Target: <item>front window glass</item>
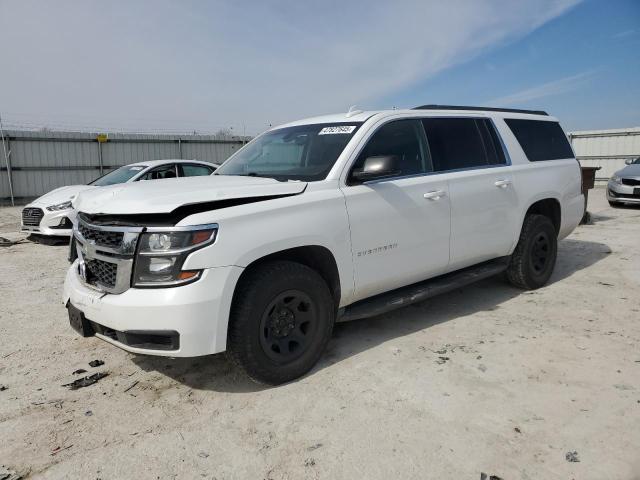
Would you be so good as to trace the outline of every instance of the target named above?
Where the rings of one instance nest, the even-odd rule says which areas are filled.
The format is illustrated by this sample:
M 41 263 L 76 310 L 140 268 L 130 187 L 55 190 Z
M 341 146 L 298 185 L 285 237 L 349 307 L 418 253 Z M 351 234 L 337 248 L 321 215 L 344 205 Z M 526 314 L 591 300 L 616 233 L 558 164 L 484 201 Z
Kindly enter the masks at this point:
M 117 169 L 89 183 L 89 185 L 100 186 L 105 186 L 118 184 L 126 182 L 148 167 L 139 165 L 137 166 L 125 166 Z
M 399 176 L 407 176 L 425 173 L 431 169 L 427 162 L 426 148 L 422 140 L 422 131 L 418 120 L 407 120 L 394 121 L 386 124 L 376 131 L 360 154 L 354 165 L 353 170 L 360 170 L 368 157 L 392 155 L 398 157 Z
M 146 173 L 141 177 L 137 180 L 156 180 L 161 179 L 176 178 L 176 173 L 175 164 L 167 164 L 169 165 L 164 165 L 155 168 Z
M 214 175 L 236 175 L 270 177 L 280 180 L 292 180 L 315 181 L 324 179 L 349 141 L 362 123 L 352 122 L 348 123 L 317 124 L 296 126 L 270 131 L 258 137 L 235 154 L 216 171 Z

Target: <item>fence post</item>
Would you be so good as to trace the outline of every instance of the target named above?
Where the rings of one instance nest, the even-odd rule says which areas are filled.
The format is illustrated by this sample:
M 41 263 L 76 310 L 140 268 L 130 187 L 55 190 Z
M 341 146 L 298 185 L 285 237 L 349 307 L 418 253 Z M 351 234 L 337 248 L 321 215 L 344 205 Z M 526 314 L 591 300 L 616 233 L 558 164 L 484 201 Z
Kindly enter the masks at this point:
M 181 138 L 178 138 L 179 155 L 179 159 L 182 159 L 182 151 Z
M 11 164 L 9 158 L 11 153 L 9 141 L 9 138 L 7 137 L 5 145 L 5 138 L 2 123 L 1 116 L 0 119 L 0 135 L 2 139 L 2 143 L 7 171 L 7 176 L 10 195 L 11 201 L 12 206 L 15 206 L 15 202 L 13 189 L 11 168 Z

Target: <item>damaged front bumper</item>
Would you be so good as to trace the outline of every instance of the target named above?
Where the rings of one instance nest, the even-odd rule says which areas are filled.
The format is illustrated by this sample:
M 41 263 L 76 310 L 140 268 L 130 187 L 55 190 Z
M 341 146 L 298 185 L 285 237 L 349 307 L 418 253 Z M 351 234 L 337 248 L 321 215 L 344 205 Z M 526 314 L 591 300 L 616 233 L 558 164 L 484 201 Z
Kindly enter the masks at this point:
M 225 350 L 228 318 L 233 290 L 243 268 L 233 266 L 205 269 L 200 279 L 193 283 L 175 288 L 131 288 L 120 294 L 108 294 L 87 286 L 78 275 L 77 259 L 68 270 L 64 286 L 63 301 L 68 310 L 71 326 L 83 336 L 96 336 L 131 353 L 178 357 L 190 357 L 217 353 Z

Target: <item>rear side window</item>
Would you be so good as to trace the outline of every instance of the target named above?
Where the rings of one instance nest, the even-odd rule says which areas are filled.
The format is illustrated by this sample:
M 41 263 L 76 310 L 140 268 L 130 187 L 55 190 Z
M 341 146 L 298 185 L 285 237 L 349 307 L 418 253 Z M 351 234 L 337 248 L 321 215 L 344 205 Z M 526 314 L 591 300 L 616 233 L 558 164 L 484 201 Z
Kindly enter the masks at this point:
M 206 176 L 210 175 L 214 170 L 204 165 L 192 164 L 181 164 L 180 167 L 182 170 L 182 176 L 186 177 L 197 176 Z
M 459 118 L 428 118 L 422 120 L 426 134 L 435 171 L 443 171 L 483 167 L 494 165 L 502 165 L 506 163 L 505 156 L 492 123 L 487 119 Z
M 510 119 L 505 119 L 506 123 L 511 130 L 518 141 L 529 161 L 542 161 L 574 158 L 573 152 L 566 136 L 558 122 L 534 120 Z

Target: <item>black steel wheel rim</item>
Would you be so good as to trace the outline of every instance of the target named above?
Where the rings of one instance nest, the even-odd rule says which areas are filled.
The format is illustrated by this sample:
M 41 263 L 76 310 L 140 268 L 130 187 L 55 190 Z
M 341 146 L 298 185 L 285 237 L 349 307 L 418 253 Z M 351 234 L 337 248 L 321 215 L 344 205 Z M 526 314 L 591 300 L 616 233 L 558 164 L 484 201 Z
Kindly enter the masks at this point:
M 539 232 L 534 236 L 530 258 L 532 268 L 534 273 L 538 275 L 544 273 L 549 262 L 551 255 L 552 246 L 548 234 L 545 232 Z
M 290 363 L 300 357 L 308 348 L 315 336 L 318 325 L 318 312 L 315 304 L 309 295 L 302 291 L 293 289 L 280 293 L 269 303 L 262 316 L 260 327 L 260 344 L 267 357 L 278 364 Z

